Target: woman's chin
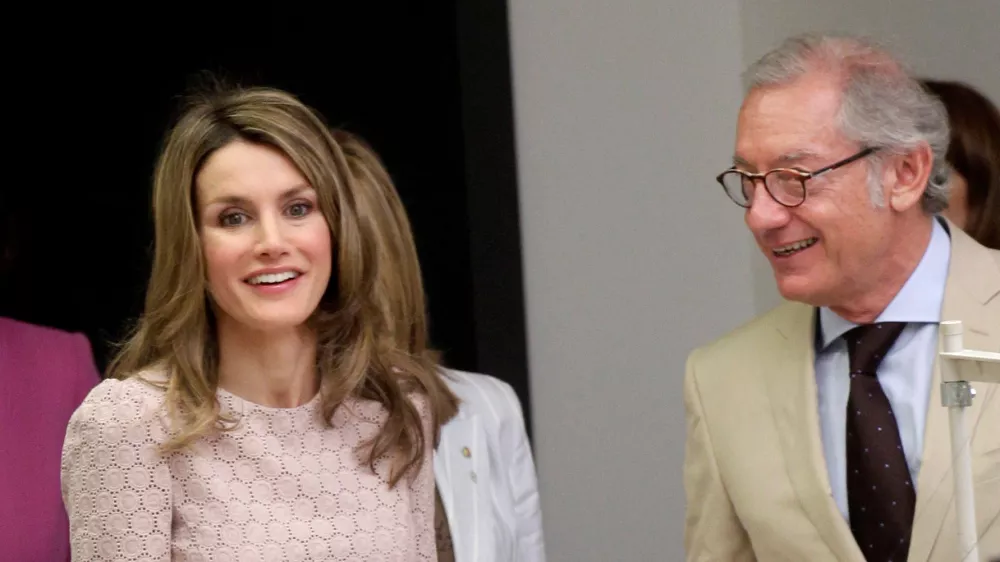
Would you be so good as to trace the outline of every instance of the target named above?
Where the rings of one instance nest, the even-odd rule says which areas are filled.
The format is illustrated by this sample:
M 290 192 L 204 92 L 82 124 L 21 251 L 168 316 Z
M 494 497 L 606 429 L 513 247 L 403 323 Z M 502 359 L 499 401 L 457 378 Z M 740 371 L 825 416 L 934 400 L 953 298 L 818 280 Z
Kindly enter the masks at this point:
M 253 332 L 273 334 L 279 334 L 285 332 L 289 332 L 298 331 L 306 327 L 310 315 L 298 314 L 276 314 L 272 315 L 254 315 L 241 318 L 234 323 L 237 329 Z

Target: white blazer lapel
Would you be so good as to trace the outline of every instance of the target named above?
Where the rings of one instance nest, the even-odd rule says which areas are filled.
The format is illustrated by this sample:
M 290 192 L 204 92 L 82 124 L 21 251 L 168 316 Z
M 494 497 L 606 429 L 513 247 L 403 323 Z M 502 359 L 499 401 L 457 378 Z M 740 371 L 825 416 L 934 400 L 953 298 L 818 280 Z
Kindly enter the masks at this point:
M 479 417 L 475 415 L 466 416 L 461 413 L 442 428 L 440 442 L 434 457 L 435 478 L 445 509 L 454 545 L 456 562 L 492 562 L 495 558 L 490 486 L 491 477 L 486 438 Z

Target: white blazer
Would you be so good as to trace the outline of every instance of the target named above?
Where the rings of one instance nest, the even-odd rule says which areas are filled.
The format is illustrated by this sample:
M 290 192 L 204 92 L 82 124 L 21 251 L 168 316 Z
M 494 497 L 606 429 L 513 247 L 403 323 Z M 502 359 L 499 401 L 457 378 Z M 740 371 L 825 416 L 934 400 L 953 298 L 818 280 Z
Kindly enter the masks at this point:
M 434 458 L 435 479 L 446 514 L 453 540 L 456 562 L 545 562 L 544 545 L 536 472 L 519 400 L 509 385 L 493 377 L 445 369 L 445 380 L 461 402 L 458 414 L 442 428 L 439 443 Z

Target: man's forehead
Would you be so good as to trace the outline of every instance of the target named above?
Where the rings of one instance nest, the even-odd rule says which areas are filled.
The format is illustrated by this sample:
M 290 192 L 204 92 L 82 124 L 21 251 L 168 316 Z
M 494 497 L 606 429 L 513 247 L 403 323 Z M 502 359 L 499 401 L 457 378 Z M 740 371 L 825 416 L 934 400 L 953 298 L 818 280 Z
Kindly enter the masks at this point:
M 824 153 L 818 150 L 809 148 L 800 148 L 782 152 L 778 152 L 773 155 L 765 155 L 767 151 L 758 151 L 752 150 L 745 156 L 737 150 L 733 157 L 733 164 L 739 166 L 745 167 L 753 169 L 762 161 L 771 166 L 782 167 L 790 167 L 807 162 L 814 161 L 824 158 Z
M 846 141 L 836 124 L 807 119 L 799 119 L 794 117 L 781 120 L 742 121 L 737 131 L 734 155 L 734 163 L 755 166 L 789 166 L 822 158 Z
M 829 122 L 836 118 L 840 108 L 842 93 L 840 83 L 832 77 L 822 73 L 812 73 L 786 83 L 755 88 L 748 92 L 740 108 L 740 117 L 749 119 L 772 118 L 788 121 L 799 120 L 817 122 Z
M 788 166 L 822 157 L 842 142 L 846 142 L 838 127 L 839 93 L 829 81 L 800 79 L 787 85 L 760 88 L 749 93 L 741 108 L 738 120 L 734 164 L 751 165 Z

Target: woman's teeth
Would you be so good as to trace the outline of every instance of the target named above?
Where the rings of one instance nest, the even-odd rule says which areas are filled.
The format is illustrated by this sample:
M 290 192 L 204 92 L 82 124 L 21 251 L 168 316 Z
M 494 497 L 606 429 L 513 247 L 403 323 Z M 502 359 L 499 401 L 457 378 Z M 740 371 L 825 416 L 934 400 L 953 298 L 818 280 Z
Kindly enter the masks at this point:
M 291 272 L 274 273 L 258 275 L 247 280 L 248 283 L 252 285 L 267 284 L 274 284 L 283 282 L 298 277 L 298 273 L 289 271 Z

